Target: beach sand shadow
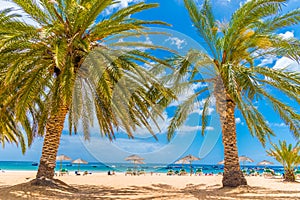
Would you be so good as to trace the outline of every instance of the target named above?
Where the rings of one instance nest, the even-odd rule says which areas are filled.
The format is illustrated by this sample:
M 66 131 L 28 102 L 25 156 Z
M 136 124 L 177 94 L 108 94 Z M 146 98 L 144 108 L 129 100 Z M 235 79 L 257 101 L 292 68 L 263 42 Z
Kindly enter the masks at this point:
M 287 200 L 285 199 L 294 200 L 299 199 L 300 193 L 300 191 L 288 191 L 272 190 L 268 188 L 258 187 L 245 186 L 241 186 L 236 188 L 224 187 L 224 188 L 219 185 L 214 185 L 216 186 L 211 186 L 204 188 L 197 188 L 191 189 L 187 187 L 183 190 L 187 193 L 191 194 L 197 199 L 228 199 L 251 200 L 270 200 L 268 199 L 277 200 Z
M 144 200 L 173 199 L 177 200 L 182 199 L 206 199 L 224 199 L 258 200 L 265 200 L 270 199 L 275 200 L 292 199 L 299 199 L 300 191 L 285 191 L 266 189 L 268 188 L 246 186 L 235 188 L 222 188 L 220 184 L 209 186 L 202 184 L 197 185 L 189 184 L 184 188 L 181 189 L 172 187 L 171 185 L 163 184 L 154 184 L 150 186 L 131 186 L 120 188 L 116 188 L 107 186 L 87 185 L 71 185 L 71 188 L 75 188 L 78 190 L 69 189 L 64 186 L 62 187 L 53 188 L 37 186 L 33 186 L 28 183 L 19 184 L 14 186 L 0 188 L 0 199 L 7 200 L 14 199 L 12 200 L 35 199 L 51 199 L 56 200 L 60 199 L 64 200 L 84 200 L 88 199 L 95 200 L 114 200 L 135 199 Z

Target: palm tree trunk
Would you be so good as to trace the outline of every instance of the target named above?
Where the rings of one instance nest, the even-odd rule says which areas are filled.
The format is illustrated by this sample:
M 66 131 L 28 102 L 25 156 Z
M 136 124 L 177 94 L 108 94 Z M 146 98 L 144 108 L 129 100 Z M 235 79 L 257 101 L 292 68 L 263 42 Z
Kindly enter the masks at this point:
M 284 180 L 287 181 L 291 182 L 295 182 L 296 180 L 293 170 L 287 169 L 285 169 Z
M 51 116 L 47 122 L 46 127 L 46 132 L 42 151 L 42 155 L 40 159 L 40 162 L 38 170 L 36 177 L 38 179 L 44 178 L 49 179 L 53 179 L 56 164 L 56 160 L 57 152 L 59 147 L 61 134 L 64 126 L 64 122 L 68 111 L 68 107 L 66 106 L 60 106 L 62 107 L 58 108 L 57 113 Z
M 217 112 L 219 113 L 222 130 L 222 139 L 224 147 L 224 171 L 222 183 L 223 183 L 223 187 L 236 187 L 242 185 L 247 185 L 247 182 L 240 168 L 237 145 L 236 134 L 236 127 L 234 111 L 235 111 L 235 104 L 229 95 L 222 86 L 222 83 L 218 81 L 215 85 L 215 92 Z

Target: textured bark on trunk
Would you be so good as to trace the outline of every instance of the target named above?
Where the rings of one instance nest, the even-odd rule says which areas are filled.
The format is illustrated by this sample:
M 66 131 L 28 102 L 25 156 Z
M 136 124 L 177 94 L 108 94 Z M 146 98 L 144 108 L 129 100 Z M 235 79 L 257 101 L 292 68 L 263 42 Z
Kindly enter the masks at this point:
M 60 138 L 63 128 L 66 115 L 68 111 L 68 107 L 66 106 L 60 106 L 62 107 L 58 108 L 57 113 L 51 116 L 47 122 L 46 127 L 46 132 L 43 145 L 42 154 L 38 170 L 36 177 L 38 179 L 44 178 L 49 179 L 53 179 L 56 163 L 56 157 L 60 142 Z
M 221 80 L 218 80 L 215 84 L 215 94 L 217 110 L 219 114 L 222 128 L 222 139 L 224 147 L 224 171 L 222 183 L 223 183 L 223 187 L 235 187 L 243 185 L 247 185 L 247 182 L 240 168 L 237 145 L 236 134 L 236 127 L 234 111 L 236 106 L 234 102 L 226 91 L 223 87 L 223 84 Z
M 291 170 L 285 169 L 284 179 L 285 181 L 294 182 L 296 181 L 296 178 L 294 174 L 293 170 Z

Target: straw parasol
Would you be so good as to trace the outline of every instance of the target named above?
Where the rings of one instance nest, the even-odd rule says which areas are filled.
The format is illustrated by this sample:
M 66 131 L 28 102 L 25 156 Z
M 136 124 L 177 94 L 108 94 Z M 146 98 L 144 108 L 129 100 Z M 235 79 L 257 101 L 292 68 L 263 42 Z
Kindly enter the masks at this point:
M 262 161 L 258 163 L 257 164 L 257 165 L 261 165 L 265 166 L 274 164 L 275 163 L 265 160 Z
M 177 164 L 187 164 L 191 163 L 187 160 L 179 159 L 181 160 L 178 160 L 174 163 Z
M 145 159 L 137 155 L 133 154 L 134 155 L 131 155 L 125 158 L 126 161 L 131 161 L 134 165 L 135 169 L 136 168 L 136 164 L 145 164 L 145 162 L 143 160 Z
M 132 161 L 139 160 L 143 160 L 145 159 L 137 155 L 134 154 L 125 158 L 126 161 Z
M 216 164 L 220 165 L 223 165 L 225 162 L 223 159 L 222 161 L 220 161 Z
M 146 163 L 142 160 L 133 160 L 132 162 L 135 164 L 144 164 Z
M 251 163 L 255 161 L 250 158 L 245 156 L 240 156 L 239 158 L 239 162 L 243 162 L 243 166 L 244 164 L 244 162 L 251 162 Z M 221 165 L 225 163 L 225 161 L 223 160 L 219 162 L 216 164 Z
M 62 168 L 62 161 L 72 160 L 71 159 L 71 158 L 63 154 L 62 154 L 58 156 L 56 156 L 56 160 L 59 161 L 60 161 L 60 171 Z
M 252 159 L 248 157 L 243 155 L 244 156 L 240 156 L 239 159 L 240 162 L 243 162 L 243 167 L 245 164 L 245 162 L 250 162 L 251 163 L 255 161 L 253 160 Z
M 246 156 L 240 156 L 239 159 L 239 161 L 246 162 L 253 162 L 255 161 L 250 158 Z
M 80 164 L 88 164 L 88 162 L 84 160 L 83 161 L 80 157 L 79 159 L 77 159 L 73 161 L 72 162 L 72 163 L 77 164 L 78 164 L 78 173 L 80 169 Z
M 201 159 L 190 154 L 188 155 L 184 157 L 183 157 L 175 162 L 175 164 L 190 164 L 191 170 L 191 174 L 192 172 L 192 161 L 200 160 Z

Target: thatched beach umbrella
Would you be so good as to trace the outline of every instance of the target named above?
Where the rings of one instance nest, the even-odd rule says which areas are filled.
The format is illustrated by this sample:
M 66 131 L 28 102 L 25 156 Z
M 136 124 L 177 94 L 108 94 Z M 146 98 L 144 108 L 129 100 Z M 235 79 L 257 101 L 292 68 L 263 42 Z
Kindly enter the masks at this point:
M 136 164 L 145 164 L 145 162 L 143 160 L 145 159 L 137 155 L 134 154 L 125 158 L 126 161 L 131 161 L 134 165 L 135 169 L 136 168 Z
M 225 162 L 223 159 L 222 161 L 220 161 L 216 164 L 220 165 L 223 165 Z
M 201 159 L 190 154 L 188 155 L 184 157 L 183 157 L 175 162 L 175 164 L 188 164 L 189 162 L 191 169 L 191 174 L 192 172 L 192 162 L 198 160 L 199 160 Z
M 132 162 L 135 164 L 145 164 L 145 162 L 141 160 L 133 160 Z
M 261 165 L 265 166 L 274 164 L 275 163 L 265 160 L 262 161 L 258 163 L 257 164 L 257 165 Z
M 88 162 L 84 160 L 83 161 L 80 157 L 79 159 L 77 159 L 71 162 L 77 164 L 78 164 L 78 173 L 80 169 L 80 164 L 88 164 Z
M 187 160 L 179 159 L 181 160 L 178 160 L 174 163 L 177 164 L 187 164 L 191 163 Z
M 133 155 L 126 157 L 125 160 L 128 161 L 140 160 L 144 160 L 145 159 L 137 155 L 133 154 Z
M 245 162 L 250 162 L 251 163 L 255 161 L 250 158 L 246 156 L 240 156 L 239 159 L 240 162 L 243 162 L 243 167 L 245 164 Z
M 244 164 L 244 162 L 251 162 L 251 163 L 255 161 L 250 158 L 245 156 L 240 156 L 239 158 L 239 162 L 243 162 L 243 166 Z M 225 161 L 223 160 L 219 162 L 216 164 L 221 165 L 225 163 Z
M 71 158 L 63 154 L 56 157 L 57 162 L 58 161 L 60 161 L 60 170 L 62 170 L 62 161 L 66 161 L 71 160 Z

